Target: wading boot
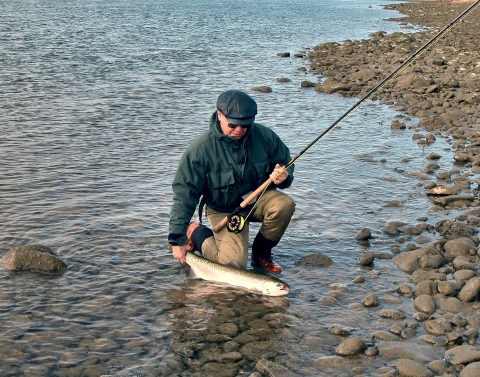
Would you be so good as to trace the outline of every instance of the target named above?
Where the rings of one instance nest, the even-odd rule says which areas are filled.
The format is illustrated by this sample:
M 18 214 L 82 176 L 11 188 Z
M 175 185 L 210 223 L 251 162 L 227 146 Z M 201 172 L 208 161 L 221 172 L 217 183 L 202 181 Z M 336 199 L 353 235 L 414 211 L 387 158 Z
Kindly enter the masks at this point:
M 255 266 L 261 267 L 273 273 L 279 273 L 283 270 L 278 264 L 273 261 L 272 256 L 272 248 L 278 244 L 278 241 L 272 241 L 267 239 L 259 232 L 255 238 L 252 247 L 251 264 Z

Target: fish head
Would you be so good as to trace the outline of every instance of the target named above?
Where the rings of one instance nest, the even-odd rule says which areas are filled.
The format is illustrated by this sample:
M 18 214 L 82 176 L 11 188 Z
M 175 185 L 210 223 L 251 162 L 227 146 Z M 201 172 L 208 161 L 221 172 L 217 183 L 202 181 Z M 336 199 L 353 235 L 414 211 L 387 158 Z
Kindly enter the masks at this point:
M 268 280 L 263 283 L 262 288 L 262 292 L 264 295 L 273 296 L 283 296 L 288 294 L 290 289 L 289 285 L 287 283 L 280 281 L 272 281 Z

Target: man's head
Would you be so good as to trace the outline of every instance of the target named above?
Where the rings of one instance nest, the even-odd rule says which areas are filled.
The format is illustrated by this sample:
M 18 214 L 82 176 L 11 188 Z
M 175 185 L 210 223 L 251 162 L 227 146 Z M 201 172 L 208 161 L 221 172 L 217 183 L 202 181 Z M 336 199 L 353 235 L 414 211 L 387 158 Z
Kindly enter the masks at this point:
M 244 136 L 248 129 L 254 121 L 257 113 L 257 104 L 250 96 L 243 92 L 238 90 L 228 90 L 220 95 L 217 100 L 217 115 L 222 131 L 225 135 L 233 137 L 238 140 Z

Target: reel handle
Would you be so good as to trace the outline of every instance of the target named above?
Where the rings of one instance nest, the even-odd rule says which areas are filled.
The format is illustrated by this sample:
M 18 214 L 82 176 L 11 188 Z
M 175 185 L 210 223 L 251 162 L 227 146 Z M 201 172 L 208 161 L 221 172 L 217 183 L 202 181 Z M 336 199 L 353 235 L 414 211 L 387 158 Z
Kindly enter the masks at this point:
M 239 206 L 242 208 L 244 208 L 252 201 L 258 196 L 269 186 L 272 181 L 272 179 L 270 178 L 267 180 L 246 198 L 241 202 Z M 227 216 L 219 222 L 213 229 L 214 232 L 217 233 L 224 227 L 226 226 L 228 220 L 228 216 Z

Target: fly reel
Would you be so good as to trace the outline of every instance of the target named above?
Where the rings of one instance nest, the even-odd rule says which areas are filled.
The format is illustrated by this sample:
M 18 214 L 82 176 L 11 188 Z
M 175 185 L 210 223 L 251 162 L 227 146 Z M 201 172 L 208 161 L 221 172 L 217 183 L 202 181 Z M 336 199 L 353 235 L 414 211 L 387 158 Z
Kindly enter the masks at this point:
M 234 233 L 240 233 L 244 228 L 246 221 L 244 217 L 239 214 L 236 211 L 231 214 L 227 216 L 227 222 L 226 226 L 228 231 Z

